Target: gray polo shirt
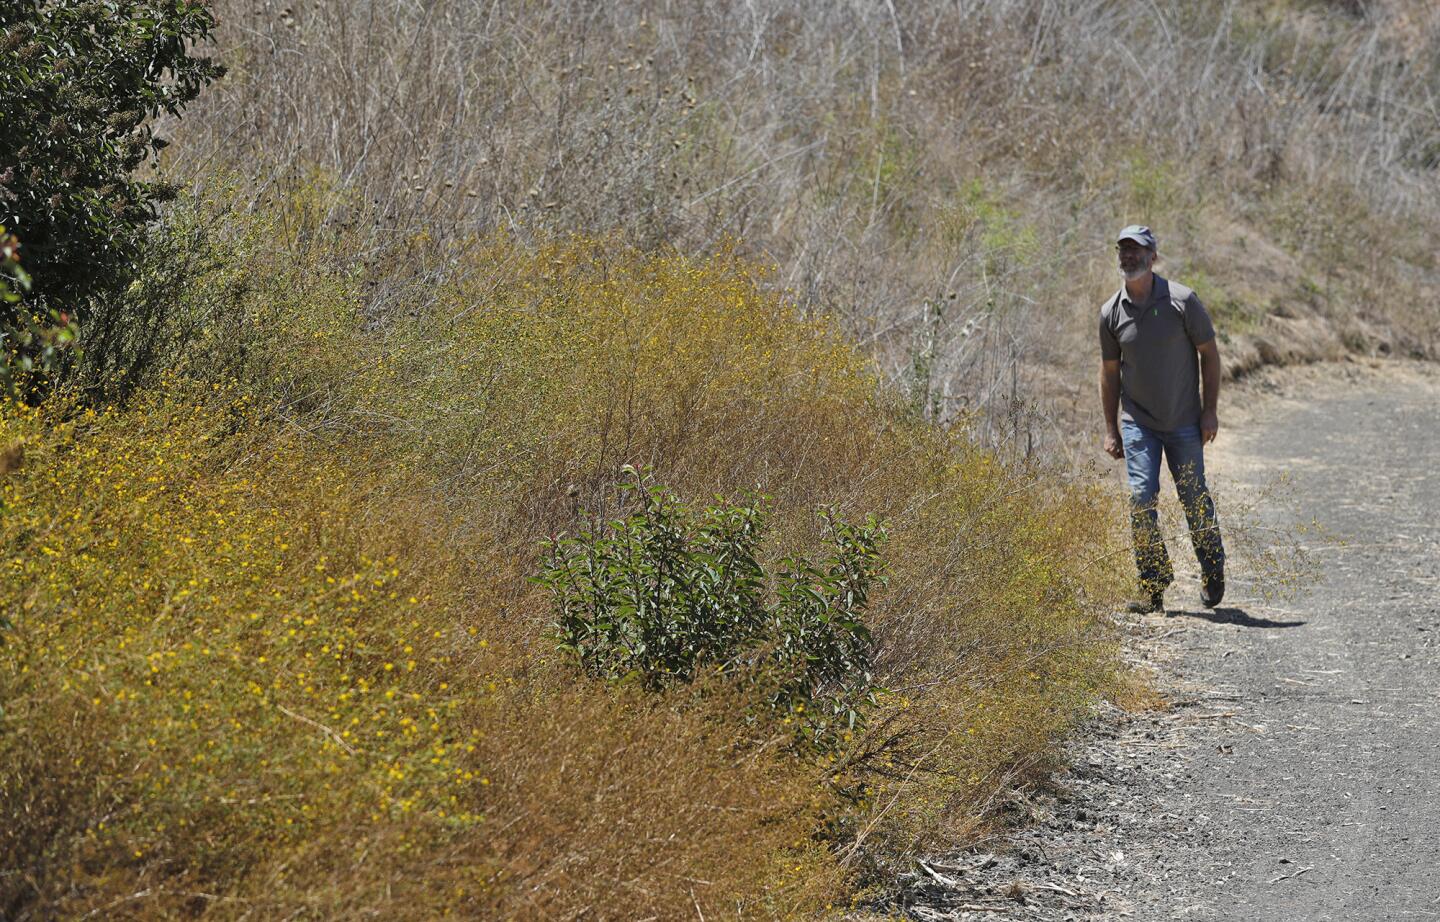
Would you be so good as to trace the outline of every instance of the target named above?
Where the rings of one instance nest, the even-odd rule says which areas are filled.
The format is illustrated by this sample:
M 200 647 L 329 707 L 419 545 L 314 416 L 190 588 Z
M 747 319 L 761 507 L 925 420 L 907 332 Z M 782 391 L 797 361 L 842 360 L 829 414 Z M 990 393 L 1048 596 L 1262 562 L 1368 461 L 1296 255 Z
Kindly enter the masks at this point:
M 1132 302 L 1124 288 L 1105 302 L 1100 311 L 1099 334 L 1102 359 L 1120 361 L 1120 395 L 1122 418 L 1165 433 L 1198 423 L 1202 407 L 1200 394 L 1199 365 L 1196 347 L 1212 340 L 1215 334 L 1210 317 L 1193 290 L 1155 274 L 1151 295 L 1144 303 Z

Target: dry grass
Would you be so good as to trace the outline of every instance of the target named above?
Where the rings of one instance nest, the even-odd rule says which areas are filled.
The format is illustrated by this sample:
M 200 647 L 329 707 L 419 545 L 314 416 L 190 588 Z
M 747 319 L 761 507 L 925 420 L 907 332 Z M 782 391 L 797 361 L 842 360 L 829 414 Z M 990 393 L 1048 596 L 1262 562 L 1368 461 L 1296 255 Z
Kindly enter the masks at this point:
M 353 194 L 317 217 L 317 227 L 364 227 L 355 255 L 369 261 L 490 230 L 620 232 L 633 243 L 705 254 L 728 234 L 777 269 L 771 283 L 793 290 L 802 311 L 829 313 L 876 355 L 883 377 L 911 389 L 941 419 L 972 413 L 979 433 L 993 444 L 1015 439 L 1014 404 L 1039 406 L 1027 437 L 1048 451 L 1071 452 L 1076 379 L 1089 382 L 1093 308 L 1114 283 L 1107 237 L 1119 224 L 1140 220 L 1159 229 L 1166 271 L 1202 282 L 1240 367 L 1349 349 L 1428 354 L 1434 339 L 1434 213 L 1438 24 L 1431 4 L 1401 0 L 1360 4 L 1167 0 L 1141 5 L 1085 0 L 995 0 L 958 4 L 664 3 L 419 6 L 377 3 L 302 5 L 220 3 L 223 54 L 236 68 L 179 130 L 171 166 L 202 184 L 217 161 L 240 169 L 254 201 L 286 196 L 313 168 L 328 172 Z M 422 293 L 455 267 L 433 250 L 408 266 Z M 377 313 L 400 303 L 394 278 L 365 295 Z M 1317 329 L 1306 349 L 1289 349 L 1295 317 Z

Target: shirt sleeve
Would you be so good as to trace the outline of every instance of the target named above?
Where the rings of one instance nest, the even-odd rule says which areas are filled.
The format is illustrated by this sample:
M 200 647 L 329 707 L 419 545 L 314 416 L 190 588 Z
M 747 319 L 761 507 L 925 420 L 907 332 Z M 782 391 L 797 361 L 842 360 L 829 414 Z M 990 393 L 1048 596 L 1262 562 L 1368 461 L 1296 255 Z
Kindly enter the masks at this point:
M 1193 290 L 1185 300 L 1184 317 L 1184 323 L 1187 334 L 1193 345 L 1198 346 L 1208 342 L 1215 338 L 1215 331 L 1209 313 Z
M 1110 326 L 1108 312 L 1102 308 L 1099 319 L 1099 340 L 1102 359 L 1108 361 L 1117 360 L 1121 358 L 1120 346 Z

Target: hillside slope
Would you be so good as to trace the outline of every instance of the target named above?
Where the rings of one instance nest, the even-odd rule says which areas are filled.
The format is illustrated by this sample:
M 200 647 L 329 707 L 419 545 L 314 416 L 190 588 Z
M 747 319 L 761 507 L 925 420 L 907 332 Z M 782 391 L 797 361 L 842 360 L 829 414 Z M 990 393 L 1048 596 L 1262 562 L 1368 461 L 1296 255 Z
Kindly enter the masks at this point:
M 1145 4 L 1087 0 L 979 0 L 967 3 L 713 4 L 683 0 L 602 6 L 579 4 L 250 4 L 221 0 L 222 54 L 233 70 L 177 133 L 170 164 L 202 185 L 216 163 L 233 165 L 256 200 L 286 194 L 316 170 L 352 194 L 319 217 L 321 225 L 366 226 L 365 258 L 413 254 L 394 269 L 427 285 L 450 270 L 438 247 L 490 229 L 620 231 L 631 241 L 704 254 L 726 234 L 776 270 L 772 283 L 793 291 L 803 310 L 833 315 L 930 414 L 948 419 L 969 413 L 988 440 L 1009 436 L 1015 400 L 1040 410 L 1030 436 L 1065 450 L 1043 419 L 1065 416 L 1078 377 L 1088 393 L 1092 309 L 1115 285 L 1109 249 L 1115 228 L 1138 221 L 1158 230 L 1164 270 L 1192 284 L 1211 307 L 1235 369 L 1358 352 L 1430 356 L 1436 340 L 1435 200 L 1440 149 L 1440 12 L 1422 0 L 1164 0 Z M 401 309 L 393 286 L 379 285 L 367 300 L 379 314 Z

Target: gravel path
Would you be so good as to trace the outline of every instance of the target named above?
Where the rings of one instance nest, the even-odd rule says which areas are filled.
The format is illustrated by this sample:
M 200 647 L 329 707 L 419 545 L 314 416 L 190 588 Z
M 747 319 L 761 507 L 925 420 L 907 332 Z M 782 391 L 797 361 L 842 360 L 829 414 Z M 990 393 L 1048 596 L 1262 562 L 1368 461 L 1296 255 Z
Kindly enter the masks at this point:
M 1035 821 L 992 853 L 974 851 L 925 863 L 908 881 L 895 907 L 915 919 L 1372 920 L 1440 919 L 1440 372 L 1397 364 L 1380 367 L 1336 366 L 1280 373 L 1227 395 L 1236 408 L 1210 458 L 1223 518 L 1283 473 L 1298 507 L 1344 543 L 1301 537 L 1323 576 L 1294 602 L 1267 605 L 1240 567 L 1232 568 L 1230 595 L 1216 613 L 1199 608 L 1194 581 L 1171 590 L 1168 616 L 1131 617 L 1123 623 L 1133 656 L 1156 669 L 1168 707 L 1136 714 L 1104 713 L 1073 747 L 1071 771 L 1023 805 Z

